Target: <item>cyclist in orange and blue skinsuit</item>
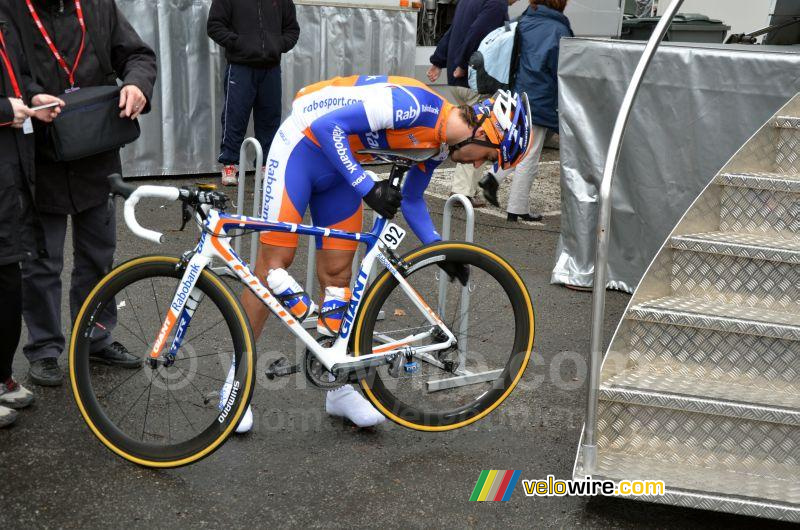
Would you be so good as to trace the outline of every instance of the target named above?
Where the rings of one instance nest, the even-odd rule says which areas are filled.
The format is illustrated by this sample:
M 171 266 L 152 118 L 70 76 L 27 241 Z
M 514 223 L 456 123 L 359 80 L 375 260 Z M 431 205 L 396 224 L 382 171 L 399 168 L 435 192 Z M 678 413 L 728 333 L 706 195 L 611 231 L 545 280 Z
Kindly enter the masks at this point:
M 380 149 L 441 148 L 444 141 L 446 118 L 454 107 L 423 84 L 412 79 L 383 76 L 356 76 L 325 81 L 302 89 L 293 103 L 291 115 L 280 128 L 267 159 L 262 215 L 266 220 L 298 223 L 309 205 L 316 226 L 359 232 L 362 224 L 362 198 L 366 197 L 375 184 L 371 173 L 364 170 L 359 163 L 371 160 L 371 156 L 357 153 L 364 148 Z M 448 155 L 445 149 L 438 156 L 409 170 L 403 190 L 402 212 L 416 235 L 426 244 L 440 239 L 430 219 L 423 197 L 433 171 Z M 296 244 L 298 235 L 287 233 L 263 233 L 260 240 L 265 244 L 293 248 Z M 357 242 L 324 238 L 318 243 L 318 248 L 329 249 L 355 250 Z
M 362 200 L 384 217 L 391 219 L 400 207 L 410 227 L 423 243 L 428 244 L 441 239 L 433 225 L 423 195 L 435 168 L 449 156 L 456 162 L 480 165 L 489 160 L 506 170 L 522 160 L 530 144 L 530 110 L 526 98 L 503 91 L 478 105 L 455 107 L 416 79 L 388 76 L 353 76 L 325 81 L 304 88 L 297 93 L 289 118 L 281 125 L 269 151 L 263 189 L 263 216 L 265 220 L 299 224 L 308 207 L 315 226 L 358 232 L 362 224 Z M 330 306 L 345 307 L 349 298 L 350 277 L 356 242 L 322 237 L 318 242 L 317 274 L 327 298 L 321 305 L 323 311 Z M 438 149 L 438 154 L 409 170 L 400 193 L 360 164 L 373 158 L 358 151 L 365 149 Z M 255 274 L 263 280 L 270 270 L 289 267 L 294 258 L 299 236 L 292 233 L 265 232 L 261 236 Z M 347 417 L 359 426 L 375 425 L 385 419 L 349 385 L 327 394 L 326 409 L 330 414 Z M 268 309 L 249 290 L 245 290 L 242 301 L 256 339 L 261 333 Z M 466 283 L 468 272 L 464 266 L 442 263 L 442 267 L 451 278 Z M 317 331 L 336 333 L 337 319 L 320 317 Z

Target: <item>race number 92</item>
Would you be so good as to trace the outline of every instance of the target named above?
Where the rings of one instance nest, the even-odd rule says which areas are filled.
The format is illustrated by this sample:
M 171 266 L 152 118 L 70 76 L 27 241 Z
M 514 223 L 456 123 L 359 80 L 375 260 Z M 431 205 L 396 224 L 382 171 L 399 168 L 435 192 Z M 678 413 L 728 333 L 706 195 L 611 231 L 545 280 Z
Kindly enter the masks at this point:
M 393 250 L 398 247 L 406 235 L 406 231 L 393 223 L 389 223 L 381 238 L 382 242 L 389 248 Z

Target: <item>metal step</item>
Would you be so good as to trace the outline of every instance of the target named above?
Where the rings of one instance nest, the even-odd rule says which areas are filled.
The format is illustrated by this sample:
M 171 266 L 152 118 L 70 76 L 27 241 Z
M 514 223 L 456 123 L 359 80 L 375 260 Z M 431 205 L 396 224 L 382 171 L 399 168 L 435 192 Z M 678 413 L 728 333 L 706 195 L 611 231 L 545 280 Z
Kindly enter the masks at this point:
M 674 250 L 672 256 L 672 275 L 670 284 L 673 295 L 704 299 L 726 304 L 794 313 L 800 318 L 800 266 L 781 262 L 769 261 L 692 251 Z
M 603 367 L 601 381 L 605 383 L 626 371 L 647 371 L 691 378 L 705 378 L 734 385 L 750 387 L 778 394 L 789 392 L 800 385 L 800 341 L 791 341 L 755 335 L 748 335 L 707 329 L 633 320 L 625 320 L 619 331 L 616 343 Z M 781 406 L 792 406 L 791 402 L 766 400 L 765 403 Z
M 600 393 L 603 400 L 629 403 L 648 406 L 711 414 L 729 417 L 791 425 L 800 427 L 800 384 L 783 383 L 779 385 L 764 378 L 738 378 L 733 375 L 712 373 L 703 369 L 694 371 L 691 366 L 666 363 L 653 363 L 623 371 L 602 383 Z
M 638 320 L 736 333 L 763 336 L 795 341 L 800 341 L 800 315 L 779 311 L 731 305 L 685 297 L 669 296 L 635 305 L 629 309 L 626 318 Z
M 721 186 L 719 229 L 726 232 L 767 233 L 777 237 L 800 235 L 800 175 L 780 175 L 773 173 L 761 173 L 737 174 L 725 173 L 716 178 L 716 183 Z
M 773 124 L 777 132 L 775 140 L 776 158 L 776 168 L 782 172 L 788 172 L 797 171 L 800 166 L 800 118 L 791 116 L 777 116 Z
M 800 427 L 737 417 L 720 416 L 713 403 L 705 405 L 707 412 L 684 410 L 634 402 L 636 398 L 626 402 L 601 400 L 598 405 L 598 458 L 600 474 L 622 478 L 663 479 L 668 488 L 680 488 L 745 497 L 759 496 L 767 500 L 795 505 L 800 510 Z M 651 395 L 638 400 L 656 403 Z M 622 462 L 614 460 L 625 456 Z
M 785 115 L 775 117 L 772 123 L 773 127 L 779 128 L 800 129 L 800 117 Z
M 800 238 L 775 237 L 765 234 L 753 234 L 742 232 L 720 232 L 713 232 L 673 236 L 670 240 L 670 246 L 675 249 L 737 257 L 794 264 L 800 264 Z
M 800 173 L 754 172 L 742 172 L 740 173 L 722 173 L 716 177 L 715 183 L 719 185 L 725 186 L 756 189 L 789 193 L 800 193 Z
M 664 480 L 666 486 L 664 496 L 631 497 L 636 500 L 760 517 L 791 522 L 800 522 L 800 504 L 792 503 L 800 494 L 796 490 L 797 480 L 759 476 L 749 472 L 728 468 L 716 470 L 684 460 L 665 462 L 661 460 L 646 458 L 641 455 L 603 451 L 598 456 L 598 468 L 591 478 L 613 480 L 617 482 L 635 477 L 645 477 Z M 581 468 L 583 455 L 579 455 L 576 468 Z M 751 466 L 758 469 L 766 466 L 751 462 Z M 794 470 L 789 469 L 789 473 L 800 473 L 800 469 Z M 580 478 L 580 473 L 576 473 L 576 478 Z

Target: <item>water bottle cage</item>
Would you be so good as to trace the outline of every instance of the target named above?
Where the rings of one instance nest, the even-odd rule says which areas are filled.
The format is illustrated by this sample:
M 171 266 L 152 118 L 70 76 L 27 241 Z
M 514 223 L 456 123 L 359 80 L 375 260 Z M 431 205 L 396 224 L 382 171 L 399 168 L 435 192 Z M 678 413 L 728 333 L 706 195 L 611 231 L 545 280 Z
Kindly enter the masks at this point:
M 291 310 L 288 304 L 291 300 L 301 298 L 305 296 L 310 300 L 311 298 L 306 291 L 299 291 L 298 292 L 281 295 L 274 294 L 275 298 L 288 310 L 291 312 Z M 302 322 L 304 320 L 308 317 L 311 311 L 312 305 L 313 304 L 309 303 L 306 310 L 303 315 L 298 317 L 292 313 L 292 314 L 297 320 Z
M 338 308 L 329 309 L 325 311 L 320 310 L 318 321 L 334 336 L 338 336 L 338 331 L 331 329 L 326 320 L 328 316 L 339 314 L 342 319 L 345 313 L 348 305 L 346 304 Z

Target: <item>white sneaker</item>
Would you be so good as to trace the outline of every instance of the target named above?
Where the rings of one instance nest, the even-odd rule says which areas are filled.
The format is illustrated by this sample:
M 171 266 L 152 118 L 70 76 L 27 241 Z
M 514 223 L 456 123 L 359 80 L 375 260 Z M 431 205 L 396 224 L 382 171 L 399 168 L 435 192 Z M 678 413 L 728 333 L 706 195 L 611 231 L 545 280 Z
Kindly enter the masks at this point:
M 27 407 L 33 402 L 34 398 L 33 393 L 15 381 L 13 378 L 9 377 L 4 383 L 0 383 L 0 404 L 15 409 L 19 409 Z
M 387 419 L 366 399 L 349 384 L 338 389 L 327 392 L 326 399 L 326 411 L 329 415 L 342 417 L 346 418 L 359 427 L 369 427 L 377 425 L 384 422 Z
M 0 406 L 0 428 L 13 424 L 16 419 L 18 413 L 14 410 L 10 408 L 4 406 Z
M 239 169 L 238 165 L 223 165 L 221 172 L 221 182 L 223 186 L 238 186 L 238 175 Z
M 232 386 L 235 373 L 235 365 L 233 362 L 229 371 L 225 383 L 220 391 L 220 397 L 218 407 L 221 411 L 228 399 Z M 254 421 L 251 407 L 249 404 L 235 431 L 238 434 L 248 433 L 252 429 Z

